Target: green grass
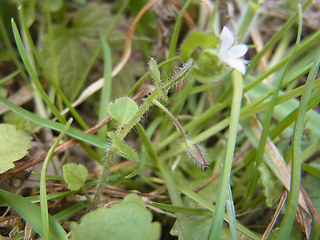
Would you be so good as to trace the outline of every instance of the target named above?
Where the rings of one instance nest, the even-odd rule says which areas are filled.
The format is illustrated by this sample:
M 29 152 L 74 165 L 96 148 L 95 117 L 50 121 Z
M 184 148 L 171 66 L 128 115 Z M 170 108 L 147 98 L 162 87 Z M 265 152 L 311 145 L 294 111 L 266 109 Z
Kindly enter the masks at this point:
M 229 11 L 220 0 L 209 6 L 209 1 L 181 1 L 181 9 L 168 4 L 176 18 L 171 22 L 164 22 L 164 7 L 156 5 L 139 23 L 133 38 L 129 61 L 115 77 L 111 71 L 119 62 L 122 54 L 127 30 L 140 10 L 149 1 L 111 1 L 105 2 L 73 1 L 26 1 L 17 9 L 16 2 L 5 2 L 0 4 L 0 43 L 4 50 L 0 58 L 8 69 L 0 68 L 0 104 L 23 118 L 34 141 L 27 156 L 3 176 L 13 176 L 10 182 L 18 178 L 20 164 L 36 159 L 39 154 L 36 146 L 41 146 L 46 153 L 41 171 L 32 168 L 33 184 L 26 178 L 21 180 L 24 185 L 17 189 L 10 185 L 0 192 L 0 206 L 13 208 L 6 214 L 24 226 L 22 219 L 34 229 L 31 239 L 37 239 L 37 234 L 47 239 L 72 239 L 72 230 L 80 228 L 83 216 L 107 205 L 115 210 L 125 196 L 133 192 L 141 196 L 152 217 L 143 214 L 136 217 L 147 222 L 159 222 L 162 228 L 160 239 L 168 239 L 175 235 L 180 239 L 261 239 L 268 226 L 272 227 L 270 239 L 288 239 L 319 238 L 319 192 L 320 172 L 318 152 L 320 139 L 319 121 L 320 81 L 318 74 L 320 63 L 319 32 L 305 24 L 312 1 L 308 0 L 296 6 L 289 1 L 279 1 L 277 7 L 265 10 L 266 6 L 254 0 L 229 2 L 236 11 L 229 12 L 233 25 L 221 14 Z M 236 36 L 237 43 L 252 44 L 245 57 L 248 61 L 246 75 L 233 69 L 221 49 L 220 31 L 226 23 Z M 80 162 L 88 168 L 90 175 L 79 191 L 69 191 L 62 174 L 63 164 Z M 32 101 L 15 105 L 15 92 L 24 85 L 29 87 Z M 283 191 L 288 191 L 288 197 L 275 226 L 269 225 Z M 14 239 L 25 235 L 4 222 L 0 235 Z M 79 107 L 72 103 L 85 90 L 91 90 Z M 295 220 L 297 208 L 302 215 L 305 225 L 298 227 Z M 2 115 L 2 122 L 14 124 L 19 120 Z M 79 139 L 79 145 L 73 148 L 67 145 L 70 139 Z M 198 28 L 190 30 L 185 23 L 190 18 Z M 64 152 L 54 157 L 54 150 L 61 143 Z M 263 39 L 261 50 L 257 51 L 256 35 Z M 143 93 L 136 103 L 129 99 L 137 93 Z M 278 18 L 277 8 L 283 9 L 286 15 Z M 166 52 L 167 58 L 158 59 L 161 54 L 153 49 Z M 0 162 L 5 161 L 4 150 L 0 149 Z M 274 17 L 282 25 L 272 26 Z M 93 131 L 92 125 L 106 121 Z M 301 194 L 302 187 L 307 190 L 308 197 Z M 102 84 L 95 88 L 94 82 L 102 80 Z M 143 204 L 137 200 L 124 204 Z M 6 11 L 14 13 L 14 17 L 7 16 Z M 75 120 L 72 124 L 66 120 L 71 117 Z M 137 235 L 127 232 L 134 240 Z M 190 31 L 202 32 L 189 35 Z M 303 233 L 298 229 L 311 230 Z

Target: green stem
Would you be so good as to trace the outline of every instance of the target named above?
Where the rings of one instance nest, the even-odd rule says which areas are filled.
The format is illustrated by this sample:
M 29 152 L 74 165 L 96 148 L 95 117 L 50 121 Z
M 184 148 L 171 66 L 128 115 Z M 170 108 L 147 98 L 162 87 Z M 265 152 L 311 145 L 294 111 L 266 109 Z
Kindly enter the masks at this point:
M 184 78 L 187 74 L 191 66 L 192 62 L 191 60 L 186 63 L 178 73 L 170 79 L 170 80 L 166 85 L 161 88 L 155 89 L 146 100 L 139 108 L 135 115 L 133 116 L 123 129 L 117 129 L 117 134 L 122 141 L 135 125 L 137 123 L 138 123 L 147 110 L 154 104 L 154 100 L 161 98 L 163 91 L 168 91 L 172 87 L 179 81 Z M 98 202 L 109 173 L 109 165 L 112 160 L 114 155 L 116 151 L 116 147 L 112 144 L 107 154 L 105 163 L 104 164 L 104 168 L 101 176 L 99 185 L 96 194 L 94 198 L 93 205 L 96 205 Z
M 178 120 L 174 117 L 168 109 L 162 105 L 159 101 L 155 100 L 152 102 L 156 105 L 168 115 L 174 123 L 176 127 L 181 134 L 185 140 L 186 142 L 188 139 L 188 138 L 186 134 Z
M 151 74 L 151 72 L 149 71 L 143 75 L 135 84 L 128 92 L 127 95 L 130 96 L 136 91 L 139 87 Z M 181 58 L 177 56 L 172 58 L 171 58 L 164 61 L 159 64 L 158 67 L 159 69 L 169 63 L 171 63 L 180 59 Z
M 216 211 L 213 219 L 211 231 L 209 237 L 210 240 L 216 239 L 220 239 L 220 234 L 224 217 L 226 201 L 228 189 L 230 182 L 230 178 L 233 158 L 234 154 L 236 139 L 238 123 L 239 123 L 240 113 L 242 94 L 243 89 L 242 82 L 243 80 L 240 72 L 234 70 L 232 75 L 233 83 L 233 98 L 231 108 L 231 120 L 230 124 L 229 135 L 226 152 L 226 155 L 222 172 L 218 196 L 217 200 Z
M 101 177 L 100 176 L 100 181 L 98 185 L 97 191 L 94 198 L 92 202 L 92 206 L 96 206 L 97 205 L 102 193 L 102 191 L 107 182 L 107 179 L 109 175 L 110 169 L 110 164 L 117 149 L 115 148 L 117 147 L 112 146 L 107 153 L 103 167 L 103 171 Z

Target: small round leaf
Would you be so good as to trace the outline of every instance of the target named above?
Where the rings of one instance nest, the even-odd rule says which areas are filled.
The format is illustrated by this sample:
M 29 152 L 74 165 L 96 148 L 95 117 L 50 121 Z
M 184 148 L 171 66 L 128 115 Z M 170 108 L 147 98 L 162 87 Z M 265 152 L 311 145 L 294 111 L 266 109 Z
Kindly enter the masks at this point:
M 63 166 L 63 175 L 65 180 L 68 185 L 68 188 L 73 191 L 76 191 L 80 189 L 85 182 L 88 176 L 88 171 L 86 167 L 84 165 L 80 164 L 78 165 L 74 163 L 70 163 Z
M 138 106 L 131 98 L 127 97 L 123 97 L 118 99 L 113 103 L 110 103 L 108 107 L 108 111 L 110 116 L 117 121 L 119 125 L 124 125 L 128 123 L 138 110 Z

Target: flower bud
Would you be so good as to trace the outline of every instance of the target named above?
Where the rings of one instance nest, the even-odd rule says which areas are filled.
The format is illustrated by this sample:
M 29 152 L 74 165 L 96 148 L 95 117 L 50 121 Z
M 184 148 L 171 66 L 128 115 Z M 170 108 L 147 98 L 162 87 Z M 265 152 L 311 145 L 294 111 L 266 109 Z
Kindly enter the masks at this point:
M 187 139 L 186 142 L 186 149 L 185 149 L 189 156 L 193 159 L 195 163 L 203 169 L 204 169 L 209 166 L 209 164 L 206 159 L 205 152 L 204 148 L 198 144 L 193 142 L 192 141 Z

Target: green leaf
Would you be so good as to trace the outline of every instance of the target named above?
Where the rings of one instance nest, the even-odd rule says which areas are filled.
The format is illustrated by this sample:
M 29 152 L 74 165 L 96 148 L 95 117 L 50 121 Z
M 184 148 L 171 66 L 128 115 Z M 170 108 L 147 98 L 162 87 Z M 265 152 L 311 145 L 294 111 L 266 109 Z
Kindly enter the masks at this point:
M 21 130 L 17 130 L 15 126 L 10 124 L 0 124 L 0 174 L 14 167 L 13 162 L 18 160 L 24 157 L 28 152 L 27 150 L 31 147 L 30 143 L 32 139 L 25 131 Z
M 215 48 L 219 41 L 218 37 L 211 36 L 207 33 L 197 32 L 191 32 L 183 43 L 181 47 L 180 55 L 182 60 L 185 62 L 190 58 L 196 49 L 201 48 Z
M 113 16 L 110 12 L 110 7 L 105 4 L 89 4 L 79 10 L 72 19 L 71 26 L 63 25 L 57 25 L 53 27 L 53 46 L 50 45 L 50 34 L 46 35 L 42 44 L 41 53 L 47 67 L 54 77 L 56 75 L 61 88 L 68 97 L 72 100 L 76 97 L 82 88 L 89 70 L 88 67 L 99 49 L 101 46 L 99 38 L 99 34 L 106 34 L 109 24 L 112 22 Z M 51 54 L 53 51 L 56 56 L 55 62 L 52 62 Z M 110 35 L 115 36 L 114 32 Z
M 305 188 L 315 207 L 318 212 L 320 211 L 320 192 L 319 190 L 320 180 L 319 178 L 309 174 L 306 174 L 306 175 L 302 180 L 303 185 Z
M 151 240 L 160 238 L 160 224 L 156 222 L 152 222 L 152 216 L 150 212 L 146 210 L 143 200 L 135 194 L 128 194 L 121 203 L 114 204 L 109 208 L 101 208 L 93 211 L 85 215 L 81 220 L 81 224 L 72 224 L 72 233 L 73 239 L 82 240 L 92 239 L 99 240 L 104 240 L 108 236 L 115 240 L 127 239 L 134 240 L 146 239 Z
M 156 62 L 154 58 L 150 58 L 149 64 L 149 68 L 151 72 L 151 75 L 154 81 L 156 88 L 160 89 L 161 90 L 161 94 L 160 98 L 165 101 L 167 101 L 167 90 L 166 92 L 163 88 L 162 89 L 163 85 L 161 81 L 161 77 L 159 69 Z
M 158 68 L 157 64 L 154 58 L 150 58 L 149 63 L 149 68 L 151 72 L 152 77 L 157 88 L 162 87 L 160 72 Z
M 68 185 L 68 188 L 73 191 L 77 191 L 78 190 L 82 187 L 86 180 L 88 176 L 88 171 L 87 169 L 84 165 L 80 164 L 70 163 L 63 166 L 63 175 L 65 180 Z
M 86 2 L 86 0 L 74 0 L 75 3 L 76 1 L 76 3 L 84 5 Z
M 27 122 L 26 119 L 19 115 L 13 112 L 8 112 L 4 114 L 3 119 L 3 120 L 5 123 L 14 125 L 19 129 L 23 129 L 24 127 L 28 127 L 27 130 L 31 130 L 32 128 L 32 127 L 29 122 L 27 126 L 26 125 Z
M 21 3 L 23 4 L 23 8 L 25 12 L 24 14 L 26 17 L 26 25 L 29 27 L 33 24 L 36 18 L 36 0 L 31 0 L 29 1 Z
M 0 189 L 0 200 L 4 201 L 18 213 L 27 223 L 31 225 L 34 230 L 43 237 L 44 235 L 41 219 L 41 212 L 40 207 L 30 202 L 22 197 Z M 66 239 L 66 234 L 64 230 L 61 226 L 53 217 L 49 215 L 49 224 L 50 228 L 49 228 L 51 240 L 59 240 Z
M 6 99 L 0 96 L 0 102 L 1 102 L 7 107 L 16 113 L 29 120 L 36 124 L 53 129 L 54 130 L 61 132 L 65 125 L 51 120 L 42 118 L 24 109 L 19 106 L 12 103 Z M 88 134 L 78 129 L 73 128 L 69 128 L 67 132 L 68 135 L 77 139 L 81 141 L 83 141 L 93 145 L 104 149 L 108 147 L 108 145 L 105 140 L 97 137 L 93 135 Z
M 139 156 L 135 150 L 134 150 L 123 142 L 115 133 L 111 132 L 109 132 L 108 135 L 111 139 L 114 146 L 120 151 L 122 155 L 128 159 L 136 161 L 139 161 Z
M 258 168 L 261 176 L 261 179 L 264 191 L 263 191 L 266 198 L 266 205 L 269 207 L 273 207 L 274 205 L 279 199 L 282 193 L 283 189 L 281 182 L 279 181 L 266 164 L 262 163 L 261 163 Z
M 63 4 L 63 0 L 54 0 L 50 2 L 50 11 L 55 12 L 57 12 L 62 8 Z
M 73 118 L 69 119 L 67 123 L 61 132 L 56 141 L 50 149 L 43 163 L 41 172 L 40 181 L 40 204 L 41 210 L 42 226 L 44 233 L 44 238 L 46 239 L 50 239 L 50 232 L 48 207 L 47 198 L 47 189 L 46 185 L 47 173 L 48 166 L 51 159 L 55 150 L 62 139 L 66 133 L 72 123 L 73 119 L 71 119 Z
M 127 97 L 123 97 L 118 99 L 113 103 L 108 104 L 108 110 L 109 114 L 112 118 L 116 120 L 119 125 L 122 126 L 128 123 L 138 110 L 138 106 L 131 98 Z

